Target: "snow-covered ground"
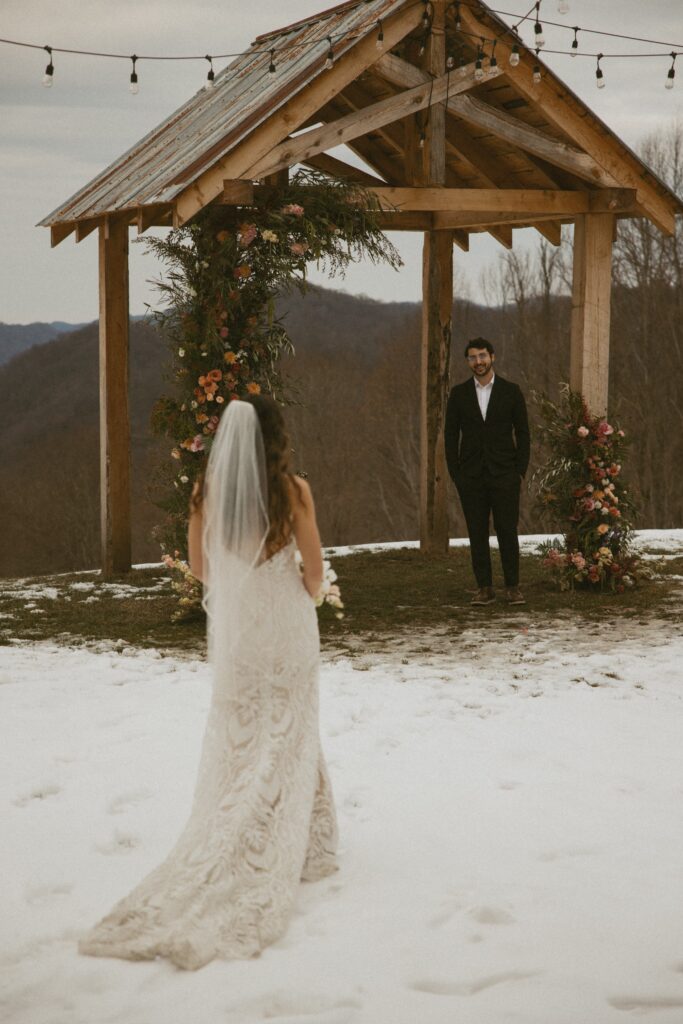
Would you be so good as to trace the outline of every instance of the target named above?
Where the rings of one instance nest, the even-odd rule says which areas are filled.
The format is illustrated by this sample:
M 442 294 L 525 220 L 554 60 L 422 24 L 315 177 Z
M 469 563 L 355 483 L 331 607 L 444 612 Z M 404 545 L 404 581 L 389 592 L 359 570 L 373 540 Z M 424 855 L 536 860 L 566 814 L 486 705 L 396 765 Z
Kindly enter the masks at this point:
M 458 1024 L 609 1024 L 636 1018 L 670 1024 L 683 1022 L 683 636 L 670 622 L 627 620 L 617 628 L 560 620 L 540 625 L 522 611 L 508 620 L 504 638 L 481 626 L 444 639 L 420 656 L 405 657 L 401 644 L 380 654 L 326 657 L 321 678 L 322 734 L 339 811 L 342 847 L 338 874 L 303 887 L 287 936 L 252 962 L 214 962 L 194 975 L 175 970 L 167 962 L 135 963 L 79 957 L 76 938 L 166 854 L 187 815 L 209 696 L 210 678 L 206 663 L 155 651 L 74 649 L 45 643 L 0 647 L 0 798 L 4 806 L 0 849 L 0 1020 L 8 1024 Z M 677 544 L 661 535 L 663 555 Z

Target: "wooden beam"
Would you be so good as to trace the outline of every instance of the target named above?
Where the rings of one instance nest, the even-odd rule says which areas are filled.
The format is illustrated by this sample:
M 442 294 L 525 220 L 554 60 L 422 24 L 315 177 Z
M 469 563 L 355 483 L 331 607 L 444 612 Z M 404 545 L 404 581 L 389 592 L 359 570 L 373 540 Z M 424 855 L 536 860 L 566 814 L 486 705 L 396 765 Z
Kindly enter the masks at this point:
M 309 117 L 322 108 L 348 84 L 356 79 L 359 74 L 378 60 L 380 55 L 376 48 L 376 33 L 372 32 L 355 43 L 336 60 L 332 70 L 323 70 L 324 54 L 320 57 L 321 71 L 311 81 L 309 72 L 302 81 L 299 91 L 271 114 L 264 123 L 250 133 L 247 138 L 195 179 L 178 197 L 175 204 L 174 224 L 182 225 L 222 192 L 222 184 L 224 179 L 248 177 L 247 171 L 291 133 L 299 128 Z M 421 5 L 410 4 L 383 19 L 384 46 L 388 49 L 394 47 L 419 24 L 422 17 Z
M 78 221 L 76 224 L 76 229 L 75 234 L 77 244 L 82 241 L 101 225 L 104 221 L 104 217 L 99 217 L 86 220 Z
M 51 247 L 53 248 L 60 244 L 65 239 L 75 230 L 76 224 L 72 222 L 70 223 L 59 223 L 50 227 Z
M 433 229 L 434 223 L 433 215 L 428 212 L 400 212 L 384 211 L 377 214 L 378 225 L 382 230 L 391 231 L 428 231 Z
M 575 110 L 576 101 L 565 91 L 561 83 L 549 74 L 544 75 L 539 84 L 533 81 L 533 56 L 524 48 L 520 48 L 520 63 L 515 67 L 508 65 L 512 42 L 504 35 L 497 39 L 496 56 L 512 86 L 551 123 L 593 159 L 600 170 L 605 184 L 637 189 L 644 213 L 667 235 L 674 234 L 676 205 L 673 199 L 664 197 L 646 180 L 641 162 L 595 124 L 585 111 Z M 464 30 L 477 36 L 489 37 L 494 28 L 486 21 L 482 21 L 468 5 L 462 5 L 460 12 Z
M 151 205 L 139 207 L 136 212 L 135 223 L 138 235 L 142 234 L 149 228 L 155 226 L 165 226 L 172 212 L 172 208 L 165 204 L 151 204 Z
M 453 241 L 463 252 L 469 252 L 469 235 L 467 231 L 461 230 L 454 230 L 452 233 Z
M 128 388 L 129 319 L 128 276 L 128 224 L 124 218 L 115 219 L 107 218 L 108 223 L 99 226 L 99 283 L 100 431 L 101 543 L 102 572 L 105 577 L 129 571 L 131 566 L 130 480 L 130 430 Z
M 528 217 L 545 214 L 572 217 L 577 214 L 592 212 L 636 213 L 636 191 L 627 189 L 611 189 L 595 192 L 530 189 L 485 189 L 429 187 L 400 187 L 381 185 L 369 189 L 385 207 L 393 209 L 465 212 L 499 212 L 507 214 L 523 214 Z
M 506 249 L 511 250 L 513 246 L 513 242 L 512 227 L 500 226 L 488 229 L 492 236 Z
M 608 397 L 610 314 L 613 216 L 609 214 L 590 214 L 578 218 L 575 222 L 570 361 L 570 382 L 572 389 L 582 394 L 592 414 L 606 416 Z
M 427 230 L 424 235 L 423 262 L 420 429 L 420 548 L 422 552 L 443 556 L 447 555 L 449 542 L 444 435 L 444 420 L 449 382 L 449 369 L 452 329 L 453 283 L 453 236 L 451 231 Z M 445 92 L 436 94 L 436 85 L 447 77 L 442 75 L 445 64 L 445 22 L 446 0 L 433 0 L 433 18 L 426 53 L 427 70 L 434 79 L 434 93 L 427 123 L 423 127 L 424 138 L 422 175 L 430 193 L 442 190 L 446 183 L 445 144 Z
M 452 95 L 447 105 L 450 112 L 508 142 L 580 177 L 598 184 L 614 184 L 610 176 L 605 174 L 597 163 L 585 153 L 534 128 L 474 97 Z M 391 54 L 387 54 L 376 64 L 376 71 L 390 83 L 404 87 L 414 86 L 425 80 L 424 73 L 413 65 Z
M 249 168 L 247 176 L 255 178 L 293 164 L 304 161 L 309 157 L 368 133 L 425 108 L 430 105 L 434 116 L 434 106 L 443 103 L 447 90 L 452 95 L 471 89 L 477 84 L 473 77 L 474 65 L 468 65 L 450 73 L 450 85 L 448 81 L 449 76 L 444 74 L 418 86 L 382 100 L 321 127 L 311 129 L 272 148 L 266 156 Z M 497 67 L 487 71 L 491 79 L 501 73 Z
M 251 180 L 235 179 L 223 181 L 223 190 L 219 198 L 220 203 L 226 205 L 252 205 L 254 201 L 255 188 L 254 184 Z
M 367 186 L 383 184 L 382 180 L 376 176 L 325 153 L 321 153 L 311 157 L 306 161 L 306 165 L 340 180 L 345 180 Z

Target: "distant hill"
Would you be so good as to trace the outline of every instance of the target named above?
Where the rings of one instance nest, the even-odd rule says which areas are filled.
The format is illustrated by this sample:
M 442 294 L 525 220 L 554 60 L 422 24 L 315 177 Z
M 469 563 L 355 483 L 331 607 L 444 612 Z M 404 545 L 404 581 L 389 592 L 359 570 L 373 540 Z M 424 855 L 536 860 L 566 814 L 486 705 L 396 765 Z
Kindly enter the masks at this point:
M 35 345 L 43 344 L 52 340 L 62 333 L 70 332 L 79 328 L 82 324 L 71 324 L 59 321 L 47 323 L 38 322 L 26 325 L 0 323 L 0 365 L 7 363 L 15 356 Z
M 293 293 L 279 303 L 297 354 L 282 361 L 293 401 L 286 414 L 293 447 L 292 468 L 307 472 L 314 490 L 324 544 L 406 539 L 417 536 L 421 309 L 419 303 L 385 303 L 313 286 L 305 297 Z M 94 322 L 71 332 L 60 331 L 49 341 L 37 330 L 31 343 L 0 367 L 0 577 L 95 567 L 99 564 L 99 425 L 98 324 Z M 610 385 L 620 422 L 635 440 L 629 477 L 640 485 L 643 514 L 638 525 L 665 528 L 683 522 L 683 481 L 678 472 L 680 440 L 671 428 L 676 409 L 683 408 L 683 386 L 680 377 L 675 405 L 660 403 L 657 390 L 643 391 L 643 374 L 632 373 L 642 354 L 629 334 L 628 299 L 615 290 Z M 468 376 L 461 349 L 466 339 L 481 335 L 495 340 L 497 373 L 521 383 L 529 397 L 532 387 L 556 392 L 559 381 L 568 380 L 570 299 L 559 297 L 544 304 L 529 299 L 520 312 L 456 301 L 453 313 L 452 381 Z M 153 501 L 170 460 L 169 441 L 153 436 L 148 422 L 156 398 L 170 389 L 167 345 L 152 325 L 136 320 L 131 324 L 130 387 L 132 450 L 133 560 L 156 561 L 161 553 L 150 532 L 162 516 Z M 524 532 L 538 532 L 543 526 L 529 494 L 524 496 L 520 525 Z M 450 490 L 452 535 L 465 533 L 460 511 Z M 657 488 L 647 490 L 649 465 L 670 467 L 657 475 Z M 533 445 L 532 473 L 542 457 L 538 444 Z M 58 324 L 34 326 L 56 330 Z

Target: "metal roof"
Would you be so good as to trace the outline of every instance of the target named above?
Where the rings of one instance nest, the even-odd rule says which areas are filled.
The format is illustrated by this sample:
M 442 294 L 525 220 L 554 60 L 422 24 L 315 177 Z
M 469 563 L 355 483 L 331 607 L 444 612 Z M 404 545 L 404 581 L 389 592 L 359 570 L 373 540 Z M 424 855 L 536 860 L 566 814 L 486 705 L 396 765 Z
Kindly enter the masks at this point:
M 350 0 L 320 14 L 258 37 L 247 51 L 216 76 L 213 90 L 200 89 L 192 98 L 91 181 L 39 223 L 44 226 L 95 219 L 109 213 L 170 203 L 202 174 L 247 138 L 251 132 L 293 97 L 304 90 L 323 69 L 331 36 L 336 57 L 341 56 L 353 48 L 359 39 L 377 30 L 377 22 L 420 0 Z M 676 205 L 677 212 L 683 210 L 682 202 L 626 144 L 587 107 L 549 68 L 546 75 L 562 87 L 563 97 L 619 145 L 625 162 L 638 165 L 642 177 Z M 511 29 L 481 0 L 477 0 L 480 16 L 489 22 L 494 32 L 510 35 Z M 275 51 L 276 74 L 268 73 L 271 49 Z
M 257 38 L 248 51 L 215 76 L 214 89 L 201 89 L 192 98 L 80 190 L 39 223 L 44 226 L 99 217 L 106 214 L 147 205 L 169 203 L 205 170 L 228 153 L 265 119 L 304 88 L 323 69 L 329 46 L 327 37 L 332 36 L 335 58 L 353 48 L 359 38 L 376 29 L 378 19 L 387 17 L 405 5 L 405 0 L 353 0 L 314 17 Z M 276 73 L 269 73 L 270 49 L 275 49 Z

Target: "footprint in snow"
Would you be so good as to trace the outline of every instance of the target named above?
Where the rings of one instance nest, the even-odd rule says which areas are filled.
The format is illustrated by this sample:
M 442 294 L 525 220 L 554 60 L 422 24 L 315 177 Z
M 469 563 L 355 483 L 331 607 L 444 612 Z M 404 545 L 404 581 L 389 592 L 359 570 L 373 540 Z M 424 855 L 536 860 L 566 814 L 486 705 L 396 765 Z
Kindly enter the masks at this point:
M 607 999 L 607 1002 L 616 1009 L 626 1011 L 643 1011 L 679 1008 L 683 1008 L 683 998 L 679 997 L 655 996 L 618 996 Z
M 137 834 L 123 832 L 116 830 L 109 842 L 95 845 L 97 852 L 107 855 L 126 853 L 135 848 L 140 844 L 140 838 Z
M 438 979 L 427 979 L 414 982 L 410 987 L 414 990 L 435 995 L 444 995 L 473 996 L 480 992 L 500 984 L 513 981 L 520 981 L 536 976 L 541 972 L 535 971 L 529 972 L 508 972 L 494 974 L 470 981 L 462 982 L 456 982 Z
M 107 812 L 110 814 L 120 814 L 129 807 L 134 806 L 149 798 L 151 794 L 147 789 L 140 789 L 122 793 L 112 799 L 107 806 Z
M 506 925 L 515 923 L 516 919 L 510 912 L 502 908 L 483 905 L 472 908 L 467 912 L 469 917 L 481 924 L 485 924 Z
M 53 898 L 71 893 L 73 886 L 68 883 L 53 883 L 34 886 L 26 889 L 24 895 L 24 901 L 29 904 L 41 904 L 46 902 Z
M 62 790 L 60 786 L 53 783 L 45 783 L 47 784 L 34 786 L 33 788 L 17 798 L 13 801 L 16 806 L 22 807 L 35 800 L 42 800 L 52 796 L 58 795 Z

